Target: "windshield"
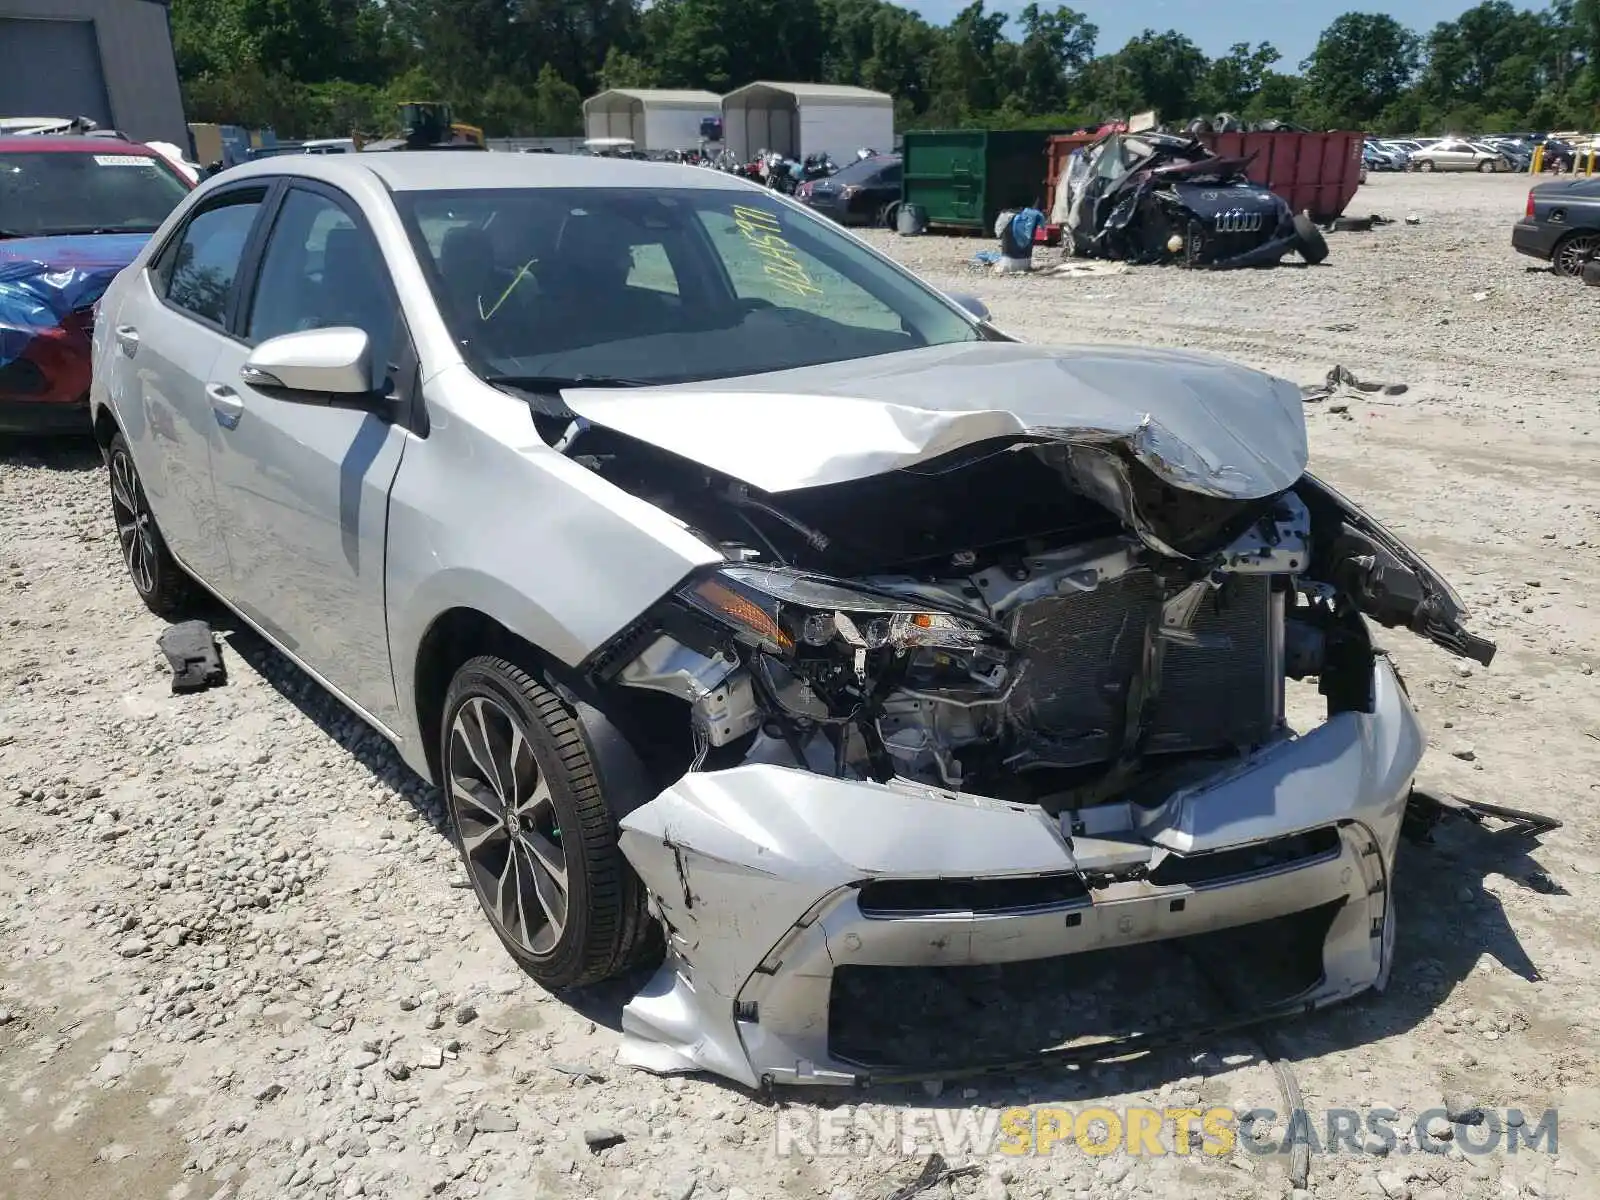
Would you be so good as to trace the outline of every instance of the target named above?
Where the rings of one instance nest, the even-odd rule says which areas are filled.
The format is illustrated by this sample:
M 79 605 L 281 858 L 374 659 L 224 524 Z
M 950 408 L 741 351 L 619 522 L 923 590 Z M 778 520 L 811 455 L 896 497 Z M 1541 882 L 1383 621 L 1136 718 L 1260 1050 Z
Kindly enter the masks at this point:
M 155 231 L 189 191 L 184 181 L 161 159 L 144 154 L 37 151 L 0 151 L 0 229 L 8 236 L 23 237 L 102 232 L 149 233 Z
M 679 382 L 766 372 L 982 338 L 966 316 L 903 271 L 874 255 L 827 222 L 774 201 L 760 191 L 728 189 L 531 189 L 400 193 L 395 196 L 446 322 L 475 371 L 488 376 L 552 378 L 609 377 L 644 383 Z

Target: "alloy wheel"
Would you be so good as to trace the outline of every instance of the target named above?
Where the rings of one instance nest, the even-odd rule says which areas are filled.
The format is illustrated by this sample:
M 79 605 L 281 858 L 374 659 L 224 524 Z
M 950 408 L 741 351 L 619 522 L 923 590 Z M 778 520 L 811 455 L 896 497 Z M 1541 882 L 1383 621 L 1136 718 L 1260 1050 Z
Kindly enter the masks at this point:
M 1565 276 L 1576 277 L 1581 275 L 1586 264 L 1590 261 L 1600 257 L 1600 235 L 1578 235 L 1567 239 L 1556 251 L 1553 265 L 1557 273 Z
M 154 592 L 157 554 L 153 519 L 129 454 L 120 448 L 113 454 L 109 466 L 110 483 L 114 518 L 123 555 L 131 579 L 142 594 Z
M 569 901 L 567 860 L 549 784 L 517 719 L 501 703 L 478 694 L 462 703 L 452 723 L 447 748 L 447 780 L 469 875 L 487 913 L 507 938 L 533 955 L 547 955 L 555 949 L 567 924 Z

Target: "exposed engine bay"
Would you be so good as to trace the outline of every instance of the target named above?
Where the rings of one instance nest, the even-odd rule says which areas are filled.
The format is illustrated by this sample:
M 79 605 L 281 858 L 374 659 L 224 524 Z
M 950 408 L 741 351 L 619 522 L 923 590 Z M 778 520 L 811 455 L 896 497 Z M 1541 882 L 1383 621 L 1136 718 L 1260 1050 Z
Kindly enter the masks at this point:
M 1366 710 L 1373 650 L 1359 615 L 1363 607 L 1385 624 L 1415 624 L 1417 609 L 1392 603 L 1398 590 L 1432 614 L 1417 628 L 1476 658 L 1493 652 L 1458 628 L 1459 604 L 1372 534 L 1350 524 L 1343 500 L 1312 477 L 1267 500 L 1237 504 L 1174 489 L 1104 448 L 1045 443 L 977 447 L 928 467 L 772 497 L 609 431 L 590 428 L 573 448 L 576 458 L 686 523 L 725 554 L 726 566 L 689 583 L 594 664 L 607 684 L 673 695 L 691 708 L 695 767 L 760 760 L 879 783 L 897 777 L 1062 811 L 1123 798 L 1144 779 L 1169 787 L 1187 763 L 1218 764 L 1283 734 L 1285 679 L 1318 678 L 1333 711 Z M 1093 494 L 1124 509 L 1127 525 Z

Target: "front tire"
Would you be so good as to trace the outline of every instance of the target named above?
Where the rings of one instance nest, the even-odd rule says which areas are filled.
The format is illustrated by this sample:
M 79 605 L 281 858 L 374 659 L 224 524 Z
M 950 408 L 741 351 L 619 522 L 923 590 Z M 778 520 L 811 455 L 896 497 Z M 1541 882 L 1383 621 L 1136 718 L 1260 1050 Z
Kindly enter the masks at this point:
M 617 826 L 602 798 L 599 776 L 575 718 L 558 696 L 506 659 L 482 655 L 460 667 L 447 693 L 441 730 L 442 783 L 463 862 L 481 907 L 514 960 L 539 983 L 551 989 L 584 986 L 615 976 L 629 966 L 647 927 L 641 885 L 619 850 Z
M 1435 169 L 1435 164 L 1430 160 L 1425 160 L 1417 166 L 1417 170 L 1426 173 L 1432 173 Z
M 107 450 L 107 459 L 113 515 L 123 559 L 131 581 L 144 604 L 157 616 L 170 619 L 182 615 L 192 597 L 192 582 L 170 553 L 157 525 L 126 441 L 120 432 L 114 435 Z
M 1301 255 L 1308 264 L 1317 265 L 1326 260 L 1329 254 L 1329 249 L 1324 235 L 1307 214 L 1296 214 L 1293 219 L 1293 223 Z

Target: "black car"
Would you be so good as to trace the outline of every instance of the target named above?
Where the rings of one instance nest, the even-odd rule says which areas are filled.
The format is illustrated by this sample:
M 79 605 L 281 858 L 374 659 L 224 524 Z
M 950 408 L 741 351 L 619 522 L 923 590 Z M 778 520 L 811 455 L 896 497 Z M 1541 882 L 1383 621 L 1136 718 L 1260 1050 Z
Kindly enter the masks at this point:
M 1512 245 L 1520 253 L 1550 262 L 1556 274 L 1571 277 L 1581 276 L 1586 264 L 1600 257 L 1600 177 L 1585 178 L 1536 184 L 1530 191 L 1524 216 L 1513 228 Z
M 1542 142 L 1543 152 L 1541 169 L 1545 171 L 1568 172 L 1574 170 L 1578 151 L 1574 145 L 1560 139 L 1546 137 Z
M 901 198 L 903 171 L 902 157 L 895 154 L 885 154 L 858 160 L 847 165 L 831 176 L 802 184 L 796 197 L 817 212 L 847 225 L 887 225 Z
M 1329 251 L 1321 232 L 1308 216 L 1293 213 L 1285 199 L 1247 177 L 1250 159 L 1218 156 L 1196 138 L 1156 133 L 1115 134 L 1070 156 L 1065 174 L 1069 195 L 1067 229 L 1073 254 L 1142 263 L 1169 262 L 1205 269 L 1231 269 L 1274 265 L 1293 251 L 1312 264 L 1323 262 Z

